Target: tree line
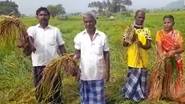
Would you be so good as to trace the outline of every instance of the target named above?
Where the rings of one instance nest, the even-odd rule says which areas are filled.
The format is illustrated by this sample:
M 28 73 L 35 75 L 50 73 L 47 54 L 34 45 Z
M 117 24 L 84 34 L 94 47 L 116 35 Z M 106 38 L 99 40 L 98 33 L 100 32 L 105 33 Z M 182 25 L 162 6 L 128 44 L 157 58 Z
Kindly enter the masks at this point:
M 7 0 L 5 1 L 0 1 L 0 15 L 9 15 L 13 14 L 17 16 L 20 16 L 20 13 L 18 9 L 18 5 L 14 2 Z
M 6 0 L 4 1 L 0 1 L 0 15 L 12 15 L 21 16 L 21 14 L 18 9 L 18 5 L 14 2 L 10 0 Z M 63 4 L 58 4 L 56 5 L 48 5 L 47 7 L 50 12 L 52 17 L 54 17 L 60 15 L 64 15 L 66 13 L 65 10 L 65 8 L 61 5 Z
M 116 13 L 126 11 L 126 6 L 128 6 L 132 5 L 132 1 L 130 0 L 107 0 L 105 1 L 94 1 L 89 3 L 88 6 L 89 8 L 93 8 L 96 9 L 97 12 L 101 14 L 104 14 L 108 12 L 109 13 Z M 6 0 L 4 1 L 0 1 L 0 15 L 8 15 L 12 13 L 15 15 L 20 16 L 21 14 L 18 9 L 18 5 L 14 2 L 10 0 Z M 50 12 L 52 17 L 55 17 L 60 15 L 64 15 L 66 13 L 65 9 L 62 4 L 58 4 L 56 5 L 48 5 L 47 7 Z
M 90 8 L 95 8 L 97 12 L 101 14 L 106 12 L 115 13 L 122 12 L 126 11 L 126 6 L 128 6 L 132 5 L 132 1 L 130 0 L 110 0 L 112 1 L 108 0 L 106 1 L 101 1 L 103 2 L 99 1 L 94 1 L 89 3 L 88 6 Z

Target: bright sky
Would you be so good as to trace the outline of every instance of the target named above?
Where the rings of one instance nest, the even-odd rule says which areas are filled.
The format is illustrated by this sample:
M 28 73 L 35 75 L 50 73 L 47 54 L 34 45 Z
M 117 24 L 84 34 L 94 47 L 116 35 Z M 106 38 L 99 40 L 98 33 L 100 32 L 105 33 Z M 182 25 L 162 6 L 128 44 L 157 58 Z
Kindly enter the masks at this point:
M 82 12 L 88 11 L 89 10 L 88 5 L 89 2 L 93 1 L 97 1 L 98 0 L 11 0 L 14 1 L 19 5 L 19 11 L 24 14 L 29 15 L 34 15 L 37 8 L 39 8 L 41 6 L 46 6 L 50 4 L 62 4 L 65 9 L 67 13 Z M 150 8 L 148 9 L 154 8 L 158 8 L 163 7 L 167 4 L 173 1 L 178 1 L 176 0 L 132 0 L 133 4 L 130 8 L 134 9 L 145 8 Z M 104 0 L 100 0 L 98 1 L 103 1 Z M 4 1 L 2 0 L 0 0 L 0 1 Z
M 150 8 L 148 9 L 155 8 L 160 8 L 166 6 L 166 4 L 171 3 L 169 2 L 179 1 L 177 0 L 132 0 L 133 2 L 133 6 L 132 4 L 131 8 L 137 8 L 135 9 L 142 8 Z

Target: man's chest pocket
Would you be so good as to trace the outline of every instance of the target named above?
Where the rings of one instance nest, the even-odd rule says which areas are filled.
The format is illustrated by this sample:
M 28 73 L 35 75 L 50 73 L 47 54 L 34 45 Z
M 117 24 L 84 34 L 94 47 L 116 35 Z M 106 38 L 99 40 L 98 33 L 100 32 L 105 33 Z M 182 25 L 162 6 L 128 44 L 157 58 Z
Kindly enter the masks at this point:
M 57 42 L 55 37 L 53 36 L 49 36 L 48 38 L 47 36 L 46 43 L 48 46 L 53 46 L 57 45 Z
M 97 42 L 97 43 L 93 45 L 93 50 L 95 54 L 99 55 L 103 54 L 103 44 L 101 42 Z

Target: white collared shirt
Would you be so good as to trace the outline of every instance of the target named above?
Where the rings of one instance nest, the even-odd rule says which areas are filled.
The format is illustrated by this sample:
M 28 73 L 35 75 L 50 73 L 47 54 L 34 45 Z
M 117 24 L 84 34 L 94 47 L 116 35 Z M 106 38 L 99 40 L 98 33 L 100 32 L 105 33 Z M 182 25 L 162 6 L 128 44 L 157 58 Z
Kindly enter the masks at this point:
M 105 64 L 103 52 L 105 51 L 109 51 L 109 48 L 107 42 L 107 37 L 103 32 L 96 30 L 94 36 L 93 35 L 93 40 L 91 40 L 89 35 L 86 30 L 83 31 L 77 34 L 75 38 L 74 37 L 75 49 L 76 49 L 81 51 L 80 58 L 80 63 L 81 75 L 80 79 L 83 80 L 100 80 L 104 79 L 105 68 Z
M 59 45 L 63 45 L 64 43 L 63 38 L 62 40 L 62 35 L 59 29 L 55 27 L 49 25 L 49 26 L 44 29 L 39 25 L 41 24 L 37 24 L 37 25 L 29 27 L 27 30 L 28 35 L 32 37 L 33 37 L 34 41 L 34 45 L 36 49 L 36 50 L 34 53 L 33 51 L 31 55 L 32 61 L 32 65 L 35 66 L 41 66 L 45 65 L 51 60 L 55 57 L 59 55 L 57 53 L 58 47 Z

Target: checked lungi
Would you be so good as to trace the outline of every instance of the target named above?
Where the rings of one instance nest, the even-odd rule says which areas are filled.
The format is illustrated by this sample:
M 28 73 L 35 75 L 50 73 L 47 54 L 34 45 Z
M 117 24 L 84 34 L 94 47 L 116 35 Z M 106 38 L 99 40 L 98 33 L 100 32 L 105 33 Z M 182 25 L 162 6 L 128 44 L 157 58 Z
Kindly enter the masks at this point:
M 136 69 L 132 68 L 129 67 L 128 73 L 127 75 L 127 79 L 125 84 L 122 89 L 123 93 L 123 96 L 124 98 L 133 100 L 137 102 L 146 98 L 148 94 L 147 76 L 148 73 L 147 70 L 142 68 L 140 69 L 134 68 Z
M 81 104 L 105 104 L 104 89 L 104 80 L 92 80 L 88 81 L 80 80 L 80 92 L 81 100 Z

